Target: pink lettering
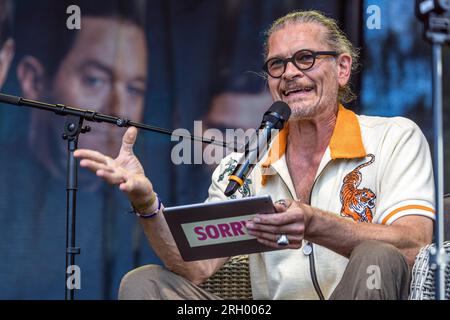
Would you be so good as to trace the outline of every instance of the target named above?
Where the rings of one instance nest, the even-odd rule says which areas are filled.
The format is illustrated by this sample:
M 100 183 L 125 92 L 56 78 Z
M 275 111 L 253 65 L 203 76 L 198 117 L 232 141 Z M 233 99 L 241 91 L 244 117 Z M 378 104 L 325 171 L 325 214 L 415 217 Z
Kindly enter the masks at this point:
M 210 238 L 215 239 L 219 238 L 220 235 L 218 230 L 216 226 L 212 225 L 209 225 L 205 227 L 205 230 L 207 234 Z
M 199 226 L 198 226 L 194 228 L 194 232 L 198 235 L 200 236 L 196 238 L 201 241 L 202 241 L 207 239 L 207 235 L 203 232 L 203 227 Z
M 234 236 L 237 236 L 244 235 L 246 234 L 242 231 L 242 227 L 245 226 L 245 221 L 241 221 L 243 222 L 231 222 L 230 224 L 233 231 Z
M 223 238 L 226 238 L 227 236 L 231 237 L 233 236 L 230 232 L 230 225 L 226 224 L 218 224 L 218 227 L 220 231 Z
M 197 236 L 197 240 L 203 241 L 208 239 L 216 239 L 221 238 L 245 236 L 246 232 L 245 225 L 246 227 L 246 221 L 235 221 L 228 223 L 220 223 L 216 225 L 207 225 L 206 227 L 200 226 L 194 227 L 193 231 Z

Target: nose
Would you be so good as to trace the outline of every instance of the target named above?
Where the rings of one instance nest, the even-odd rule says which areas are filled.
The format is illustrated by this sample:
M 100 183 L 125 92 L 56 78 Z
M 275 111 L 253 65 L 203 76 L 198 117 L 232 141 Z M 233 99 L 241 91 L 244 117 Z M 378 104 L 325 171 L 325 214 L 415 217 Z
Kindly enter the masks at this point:
M 294 79 L 298 77 L 302 77 L 304 76 L 303 72 L 296 67 L 292 61 L 288 61 L 284 72 L 282 76 L 284 80 L 290 80 Z
M 127 110 L 131 107 L 127 102 L 126 91 L 125 86 L 120 82 L 114 80 L 109 95 L 108 104 L 105 108 L 107 114 L 110 114 L 122 118 L 131 118 L 127 114 Z M 120 148 L 121 136 L 124 130 L 115 126 L 109 126 L 105 134 L 106 134 L 108 140 L 107 146 L 108 154 L 116 154 Z
M 120 117 L 126 117 L 127 115 L 127 103 L 126 90 L 125 86 L 121 83 L 119 82 L 115 82 L 112 89 L 110 103 L 111 103 L 110 107 L 113 114 Z

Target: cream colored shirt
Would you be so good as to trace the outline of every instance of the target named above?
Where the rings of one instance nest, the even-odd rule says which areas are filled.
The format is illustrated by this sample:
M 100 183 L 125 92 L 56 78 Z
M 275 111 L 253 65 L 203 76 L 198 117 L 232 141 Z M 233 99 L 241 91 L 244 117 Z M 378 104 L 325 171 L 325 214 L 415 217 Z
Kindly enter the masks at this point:
M 420 130 L 412 121 L 400 117 L 390 118 L 358 116 L 340 105 L 336 125 L 330 143 L 321 161 L 311 193 L 311 206 L 324 210 L 346 219 L 351 219 L 358 223 L 373 223 L 390 225 L 399 218 L 409 215 L 419 215 L 434 219 L 434 186 L 432 165 L 428 143 Z M 254 299 L 318 299 L 310 274 L 308 256 L 303 253 L 302 249 L 292 250 L 287 249 L 250 255 L 250 265 L 252 289 Z M 284 154 L 288 132 L 286 127 L 277 137 L 266 156 L 255 168 L 243 187 L 239 189 L 232 198 L 269 194 L 274 201 L 282 199 L 296 199 L 296 192 L 287 167 Z M 314 244 L 314 255 L 318 281 L 325 298 L 329 297 L 338 284 L 348 263 L 348 259 L 324 247 Z M 228 183 L 228 179 L 241 155 L 234 153 L 225 158 L 214 172 L 207 201 L 216 201 L 225 200 L 224 191 Z

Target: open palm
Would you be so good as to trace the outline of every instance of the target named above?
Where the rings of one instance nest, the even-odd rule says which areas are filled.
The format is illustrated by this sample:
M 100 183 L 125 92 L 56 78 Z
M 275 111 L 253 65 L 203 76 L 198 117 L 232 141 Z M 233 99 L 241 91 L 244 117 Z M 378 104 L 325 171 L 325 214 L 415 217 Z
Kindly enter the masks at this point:
M 120 151 L 117 157 L 114 159 L 95 150 L 81 149 L 76 150 L 74 154 L 76 158 L 80 158 L 80 166 L 88 169 L 95 173 L 109 183 L 114 185 L 118 185 L 120 189 L 128 195 L 129 199 L 132 203 L 143 203 L 152 194 L 153 188 L 149 179 L 145 176 L 145 172 L 142 165 L 139 160 L 135 155 L 133 151 L 133 147 L 137 137 L 137 128 L 131 127 L 124 134 Z

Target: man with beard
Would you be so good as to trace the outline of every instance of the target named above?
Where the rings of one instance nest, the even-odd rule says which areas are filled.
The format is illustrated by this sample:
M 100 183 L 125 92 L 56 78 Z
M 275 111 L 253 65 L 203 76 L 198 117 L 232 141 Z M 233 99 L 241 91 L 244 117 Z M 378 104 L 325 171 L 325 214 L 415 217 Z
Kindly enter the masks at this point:
M 277 137 L 274 146 L 250 174 L 248 186 L 251 195 L 268 194 L 275 200 L 276 214 L 260 214 L 246 223 L 247 232 L 267 247 L 288 249 L 249 255 L 253 299 L 407 299 L 409 287 L 409 269 L 421 247 L 431 242 L 434 216 L 434 189 L 432 165 L 428 145 L 419 128 L 408 119 L 359 116 L 342 106 L 355 97 L 349 86 L 349 79 L 357 64 L 358 53 L 334 21 L 315 11 L 301 11 L 289 14 L 276 21 L 268 31 L 264 66 L 273 100 L 285 101 L 293 111 L 288 123 Z M 80 165 L 89 169 L 124 192 L 134 206 L 151 245 L 166 266 L 145 266 L 132 271 L 122 279 L 119 299 L 215 299 L 219 298 L 197 286 L 213 275 L 227 260 L 226 258 L 187 262 L 182 259 L 161 211 L 163 206 L 132 149 L 137 135 L 136 128 L 130 128 L 124 135 L 121 151 L 115 159 L 93 150 L 78 150 L 76 156 L 82 159 Z M 229 181 L 221 177 L 231 162 L 240 158 L 241 154 L 232 154 L 223 160 L 212 176 L 208 201 L 225 200 L 224 191 Z

